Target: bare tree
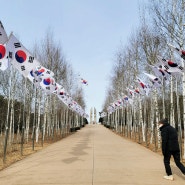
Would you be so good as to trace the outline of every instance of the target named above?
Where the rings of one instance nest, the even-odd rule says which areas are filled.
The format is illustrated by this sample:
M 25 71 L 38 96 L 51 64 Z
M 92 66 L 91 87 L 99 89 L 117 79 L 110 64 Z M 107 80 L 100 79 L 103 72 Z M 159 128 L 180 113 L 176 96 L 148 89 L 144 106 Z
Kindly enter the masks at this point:
M 178 46 L 182 49 L 184 45 L 185 34 L 184 29 L 185 17 L 184 13 L 185 9 L 185 1 L 183 0 L 174 0 L 170 1 L 170 0 L 161 1 L 157 1 L 151 0 L 151 7 L 153 14 L 154 12 L 153 19 L 155 24 L 159 29 L 160 32 L 166 37 L 168 42 L 170 42 L 170 43 Z M 185 79 L 185 73 L 184 73 L 182 78 L 182 82 L 183 92 L 182 91 L 183 97 L 183 107 L 185 107 Z M 173 80 L 171 83 L 171 115 L 173 115 L 174 111 L 173 90 Z M 171 52 L 168 52 L 171 59 L 174 60 L 174 53 L 168 49 Z M 183 116 L 183 121 L 185 127 L 185 108 L 184 109 Z M 172 124 L 175 118 L 171 116 L 171 118 Z M 184 62 L 182 59 L 182 64 L 184 67 Z M 184 156 L 183 156 L 185 159 L 185 152 L 184 150 Z M 184 142 L 184 147 L 185 145 L 185 140 Z M 175 93 L 178 95 L 178 92 Z M 178 97 L 177 100 L 178 102 Z

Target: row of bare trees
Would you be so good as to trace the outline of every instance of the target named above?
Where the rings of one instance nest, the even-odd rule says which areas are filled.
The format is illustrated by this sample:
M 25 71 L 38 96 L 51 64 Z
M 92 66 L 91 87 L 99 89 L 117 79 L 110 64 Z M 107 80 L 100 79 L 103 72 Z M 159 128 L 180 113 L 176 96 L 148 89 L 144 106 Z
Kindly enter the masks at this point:
M 107 107 L 113 102 L 121 97 L 125 94 L 128 95 L 127 87 L 139 85 L 135 81 L 138 76 L 143 79 L 145 79 L 143 72 L 152 73 L 153 72 L 149 65 L 159 65 L 158 55 L 173 61 L 178 64 L 182 65 L 184 68 L 184 60 L 173 50 L 166 44 L 169 43 L 181 49 L 185 48 L 185 32 L 184 28 L 185 22 L 185 0 L 150 0 L 140 8 L 140 25 L 130 36 L 128 44 L 120 47 L 115 56 L 115 61 L 111 77 L 110 78 L 110 84 L 104 105 L 104 111 L 107 111 Z M 126 136 L 134 138 L 140 142 L 145 142 L 147 146 L 155 144 L 155 150 L 160 149 L 160 135 L 156 123 L 161 119 L 165 117 L 169 118 L 170 124 L 178 129 L 179 136 L 179 140 L 181 144 L 182 157 L 185 159 L 185 139 L 184 141 L 185 132 L 185 69 L 183 74 L 172 75 L 168 81 L 162 83 L 161 87 L 152 91 L 149 96 L 143 96 L 133 99 L 133 105 L 126 105 L 104 118 L 106 121 L 106 125 L 125 135 Z
M 34 151 L 35 143 L 39 142 L 43 145 L 44 141 L 51 140 L 55 140 L 63 137 L 67 135 L 72 131 L 79 129 L 86 124 L 87 120 L 78 114 L 69 109 L 66 105 L 53 94 L 47 94 L 40 89 L 35 87 L 32 83 L 21 75 L 17 70 L 11 66 L 5 71 L 1 71 L 0 74 L 0 110 L 0 157 L 2 157 L 4 162 L 6 161 L 6 156 L 7 152 L 11 152 L 14 150 L 20 150 L 21 155 L 23 155 L 24 144 L 32 142 L 32 148 Z M 48 32 L 43 40 L 38 44 L 33 47 L 33 54 L 41 63 L 45 67 L 54 72 L 56 82 L 63 85 L 66 90 L 77 103 L 85 110 L 85 104 L 83 90 L 79 83 L 78 75 L 74 73 L 72 67 L 66 58 L 59 43 L 56 43 L 51 32 Z

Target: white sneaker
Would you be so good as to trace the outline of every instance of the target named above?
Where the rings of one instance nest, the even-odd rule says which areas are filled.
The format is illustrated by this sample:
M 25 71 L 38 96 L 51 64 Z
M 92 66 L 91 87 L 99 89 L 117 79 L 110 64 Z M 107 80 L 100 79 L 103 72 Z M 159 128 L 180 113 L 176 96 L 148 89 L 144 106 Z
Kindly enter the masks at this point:
M 164 176 L 164 180 L 165 179 L 173 181 L 174 180 L 173 175 L 168 175 L 170 176 Z

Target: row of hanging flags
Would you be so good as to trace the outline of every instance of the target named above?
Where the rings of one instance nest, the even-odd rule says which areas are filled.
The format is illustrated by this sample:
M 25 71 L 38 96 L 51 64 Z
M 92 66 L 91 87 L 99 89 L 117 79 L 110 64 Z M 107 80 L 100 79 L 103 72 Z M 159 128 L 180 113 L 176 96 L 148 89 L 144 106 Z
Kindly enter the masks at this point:
M 120 98 L 109 105 L 107 109 L 107 112 L 101 112 L 101 113 L 100 117 L 104 117 L 114 112 L 118 109 L 124 107 L 126 107 L 128 104 L 133 105 L 134 98 L 137 98 L 141 96 L 148 96 L 153 89 L 159 89 L 165 80 L 166 84 L 167 83 L 169 82 L 170 76 L 175 76 L 179 74 L 182 75 L 184 72 L 184 67 L 170 60 L 168 60 L 160 56 L 156 56 L 159 61 L 158 65 L 149 65 L 151 68 L 154 74 L 150 74 L 145 72 L 143 74 L 149 79 L 149 83 L 145 83 L 144 80 L 141 79 L 137 77 L 135 81 L 137 83 L 137 87 L 135 88 L 132 86 L 126 89 L 128 91 L 128 95 L 124 95 L 120 96 Z M 185 59 L 185 51 L 178 48 L 170 44 L 168 44 L 170 48 L 171 48 L 179 54 L 181 58 Z
M 84 117 L 87 118 L 88 116 L 79 104 L 75 101 L 72 98 L 66 91 L 63 86 L 57 83 L 54 78 L 54 73 L 40 64 L 40 63 L 23 45 L 15 36 L 14 36 L 12 32 L 9 37 L 8 37 L 1 21 L 0 22 L 0 70 L 4 71 L 5 70 L 11 65 L 19 71 L 24 77 L 29 79 L 36 87 L 40 88 L 49 94 L 56 94 L 59 99 L 65 104 L 67 105 L 67 107 Z M 83 79 L 82 84 L 88 84 L 86 83 L 88 82 Z

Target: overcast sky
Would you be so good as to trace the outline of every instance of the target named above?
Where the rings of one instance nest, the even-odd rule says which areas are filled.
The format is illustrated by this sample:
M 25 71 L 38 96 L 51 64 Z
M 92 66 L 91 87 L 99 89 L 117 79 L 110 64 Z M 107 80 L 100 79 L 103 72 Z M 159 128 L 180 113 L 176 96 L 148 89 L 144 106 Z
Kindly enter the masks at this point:
M 105 96 L 106 90 L 109 84 L 109 77 L 113 64 L 114 55 L 122 42 L 123 45 L 127 44 L 129 36 L 137 27 L 139 23 L 139 6 L 144 0 L 0 0 L 1 8 L 0 18 L 8 35 L 9 35 L 12 30 L 26 48 L 32 48 L 35 43 L 43 39 L 49 29 L 53 32 L 54 38 L 57 42 L 60 42 L 67 60 L 70 62 L 75 72 L 79 74 L 88 81 L 89 86 L 84 86 L 85 97 L 87 108 L 86 112 L 89 113 L 90 107 L 95 107 L 97 111 L 101 111 Z

